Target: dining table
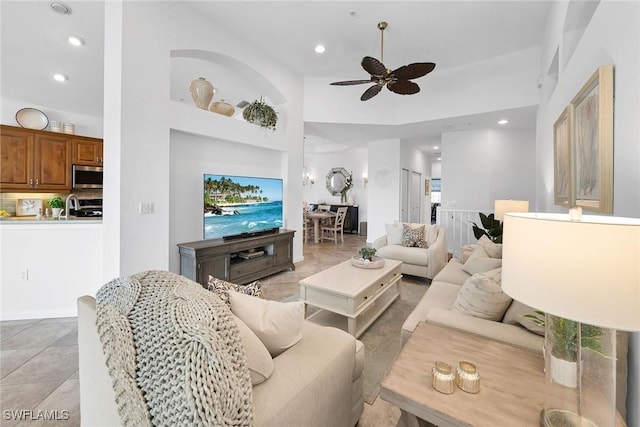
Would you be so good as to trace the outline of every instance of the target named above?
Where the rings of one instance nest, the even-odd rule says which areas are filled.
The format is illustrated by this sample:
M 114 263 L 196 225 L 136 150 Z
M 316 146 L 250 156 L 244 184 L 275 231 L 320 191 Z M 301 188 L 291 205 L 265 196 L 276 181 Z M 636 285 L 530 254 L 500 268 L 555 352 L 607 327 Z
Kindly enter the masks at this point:
M 314 243 L 319 243 L 320 239 L 320 220 L 325 219 L 336 218 L 336 213 L 328 211 L 314 211 L 312 212 L 307 212 L 306 217 L 313 220 L 314 228 Z

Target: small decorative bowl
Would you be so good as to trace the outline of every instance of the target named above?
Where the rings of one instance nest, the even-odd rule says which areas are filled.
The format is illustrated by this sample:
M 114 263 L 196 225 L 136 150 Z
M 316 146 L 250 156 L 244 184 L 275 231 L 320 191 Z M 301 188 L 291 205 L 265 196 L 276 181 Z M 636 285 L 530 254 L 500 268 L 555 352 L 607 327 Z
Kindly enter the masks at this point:
M 469 393 L 478 393 L 480 390 L 480 377 L 474 364 L 466 361 L 461 361 L 457 370 L 455 380 L 456 385 L 462 390 Z
M 384 267 L 385 259 L 377 256 L 373 256 L 371 260 L 366 260 L 358 256 L 353 256 L 351 259 L 351 264 L 356 267 L 367 269 L 373 269 L 380 268 Z
M 453 371 L 452 366 L 444 362 L 440 361 L 436 361 L 435 365 L 432 369 L 432 385 L 434 389 L 444 394 L 452 394 L 455 389 L 455 375 Z

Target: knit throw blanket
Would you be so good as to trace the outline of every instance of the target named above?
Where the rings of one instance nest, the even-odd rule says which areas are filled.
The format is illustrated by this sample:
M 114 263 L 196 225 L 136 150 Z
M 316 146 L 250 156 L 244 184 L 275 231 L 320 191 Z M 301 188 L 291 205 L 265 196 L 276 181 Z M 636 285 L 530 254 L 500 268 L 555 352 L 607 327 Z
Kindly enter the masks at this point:
M 127 426 L 163 425 L 168 426 L 236 426 L 251 425 L 253 421 L 252 390 L 246 357 L 236 324 L 228 307 L 216 295 L 184 277 L 165 271 L 150 271 L 110 281 L 97 292 L 97 328 L 107 361 L 122 425 Z

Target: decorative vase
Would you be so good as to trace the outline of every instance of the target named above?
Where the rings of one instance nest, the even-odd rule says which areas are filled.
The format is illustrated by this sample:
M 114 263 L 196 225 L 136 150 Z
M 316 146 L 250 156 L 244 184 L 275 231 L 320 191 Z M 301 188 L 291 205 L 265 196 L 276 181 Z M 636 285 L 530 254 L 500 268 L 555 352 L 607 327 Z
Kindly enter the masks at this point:
M 203 77 L 199 77 L 191 82 L 189 88 L 193 99 L 197 107 L 203 109 L 207 110 L 215 92 L 214 86 Z
M 576 388 L 577 384 L 577 363 L 575 362 L 568 361 L 558 358 L 551 354 L 549 364 L 550 377 L 552 382 L 571 388 Z
M 347 200 L 347 196 L 346 191 L 342 191 L 344 192 L 341 192 L 341 203 L 344 204 L 345 204 Z
M 227 103 L 223 99 L 212 103 L 208 106 L 209 111 L 231 117 L 235 112 L 235 108 L 231 104 Z

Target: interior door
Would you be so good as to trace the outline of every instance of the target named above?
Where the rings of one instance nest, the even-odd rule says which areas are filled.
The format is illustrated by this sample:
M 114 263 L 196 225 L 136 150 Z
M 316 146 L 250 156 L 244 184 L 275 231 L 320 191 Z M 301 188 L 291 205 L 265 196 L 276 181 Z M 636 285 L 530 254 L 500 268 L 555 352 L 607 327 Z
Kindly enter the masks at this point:
M 422 193 L 421 183 L 422 179 L 420 173 L 413 171 L 411 173 L 410 196 L 409 195 L 410 209 L 409 218 L 411 223 L 421 223 L 421 206 L 420 202 Z
M 409 176 L 409 170 L 403 168 L 401 171 L 401 184 L 400 182 L 401 190 L 400 215 L 400 221 L 404 222 L 408 222 L 409 214 L 409 183 L 410 185 Z

